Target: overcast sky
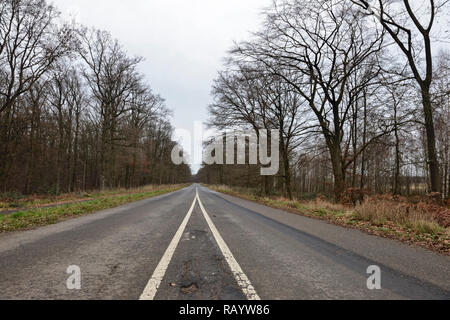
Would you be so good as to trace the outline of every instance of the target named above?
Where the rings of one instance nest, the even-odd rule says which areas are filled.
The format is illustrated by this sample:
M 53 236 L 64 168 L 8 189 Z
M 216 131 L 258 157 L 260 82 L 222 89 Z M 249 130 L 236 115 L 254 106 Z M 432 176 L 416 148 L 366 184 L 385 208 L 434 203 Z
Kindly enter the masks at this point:
M 65 15 L 70 14 L 75 16 L 77 21 L 87 26 L 107 30 L 124 45 L 131 55 L 139 55 L 146 59 L 141 68 L 155 92 L 159 93 L 166 99 L 168 107 L 174 111 L 173 125 L 191 130 L 194 121 L 207 119 L 206 107 L 211 102 L 210 93 L 212 81 L 221 67 L 227 50 L 232 46 L 234 40 L 245 40 L 251 31 L 257 31 L 261 21 L 260 9 L 270 4 L 272 0 L 117 0 L 53 0 L 53 2 Z

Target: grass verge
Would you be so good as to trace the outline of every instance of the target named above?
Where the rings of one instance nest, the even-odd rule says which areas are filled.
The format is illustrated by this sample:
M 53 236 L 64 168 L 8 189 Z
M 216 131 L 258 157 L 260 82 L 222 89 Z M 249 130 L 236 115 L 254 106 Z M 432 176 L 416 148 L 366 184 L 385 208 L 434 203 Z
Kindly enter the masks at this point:
M 170 186 L 149 186 L 139 189 L 129 190 L 126 194 L 122 194 L 123 190 L 113 191 L 109 191 L 105 193 L 98 193 L 91 195 L 90 200 L 79 202 L 57 205 L 53 207 L 25 209 L 20 211 L 15 212 L 9 215 L 0 215 L 0 233 L 27 230 L 42 226 L 53 224 L 72 218 L 78 217 L 102 210 L 117 207 L 129 203 L 138 201 L 176 191 L 188 186 L 186 185 L 174 185 Z
M 385 201 L 366 202 L 353 208 L 328 202 L 320 199 L 308 201 L 289 200 L 281 197 L 262 197 L 255 195 L 252 191 L 239 188 L 235 189 L 227 186 L 207 186 L 215 191 L 252 201 L 274 208 L 305 216 L 327 221 L 342 226 L 361 230 L 370 234 L 401 241 L 408 244 L 421 246 L 443 254 L 450 255 L 450 229 L 442 226 L 432 217 L 417 209 L 413 210 L 401 204 L 395 204 Z
M 25 196 L 16 192 L 11 192 L 0 194 L 0 213 L 15 211 L 23 211 L 27 209 L 33 209 L 43 207 L 56 205 L 71 204 L 75 202 L 118 196 L 140 193 L 149 192 L 158 189 L 164 188 L 168 186 L 149 185 L 144 187 L 128 189 L 120 188 L 101 191 L 80 192 L 66 193 L 57 195 L 47 194 L 38 194 Z

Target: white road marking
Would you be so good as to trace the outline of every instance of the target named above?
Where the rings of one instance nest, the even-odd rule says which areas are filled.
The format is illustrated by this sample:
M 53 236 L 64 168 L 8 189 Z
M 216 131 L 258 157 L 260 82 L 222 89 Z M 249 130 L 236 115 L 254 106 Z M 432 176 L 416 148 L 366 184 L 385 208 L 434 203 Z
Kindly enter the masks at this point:
M 166 272 L 169 264 L 171 260 L 185 229 L 194 209 L 197 200 L 196 196 L 190 209 L 174 237 L 155 270 L 152 276 L 142 294 L 139 300 L 153 300 L 158 290 Z
M 238 284 L 241 288 L 244 294 L 248 300 L 261 300 L 255 290 L 250 281 L 243 271 L 231 252 L 229 248 L 221 236 L 205 209 L 202 203 L 198 194 L 198 188 L 196 191 L 196 198 L 198 201 L 202 212 L 211 230 L 218 245 L 228 264 L 231 269 L 234 276 Z
M 198 201 L 202 212 L 212 233 L 233 274 L 235 279 L 248 300 L 261 300 L 250 281 L 241 268 L 210 218 L 201 201 L 198 193 L 198 189 L 196 189 L 196 195 L 194 200 L 190 209 L 164 254 L 142 294 L 139 300 L 152 300 L 154 299 L 164 277 L 171 260 L 194 210 L 196 202 Z

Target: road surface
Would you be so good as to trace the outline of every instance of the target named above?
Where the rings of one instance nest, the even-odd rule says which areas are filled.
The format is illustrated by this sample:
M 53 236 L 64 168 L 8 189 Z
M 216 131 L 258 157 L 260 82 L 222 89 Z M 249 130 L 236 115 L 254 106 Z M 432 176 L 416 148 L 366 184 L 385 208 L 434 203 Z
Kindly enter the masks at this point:
M 88 299 L 165 300 L 169 299 L 196 300 L 251 300 L 360 299 L 450 299 L 450 258 L 421 248 L 410 247 L 400 243 L 259 205 L 251 202 L 214 192 L 197 184 L 183 190 L 30 231 L 0 235 L 0 299 Z M 378 266 L 381 272 L 381 290 L 368 290 L 368 266 Z M 81 289 L 69 290 L 66 282 L 72 283 L 77 273 L 67 273 L 69 265 L 79 267 Z

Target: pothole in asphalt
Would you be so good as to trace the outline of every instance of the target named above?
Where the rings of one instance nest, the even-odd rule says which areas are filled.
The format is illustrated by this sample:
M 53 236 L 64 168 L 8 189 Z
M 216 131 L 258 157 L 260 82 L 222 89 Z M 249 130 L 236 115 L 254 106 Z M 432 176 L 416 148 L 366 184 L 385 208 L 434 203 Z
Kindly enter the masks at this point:
M 199 290 L 199 286 L 196 283 L 192 283 L 186 286 L 182 286 L 180 289 L 181 293 L 185 295 L 194 293 L 195 292 Z
M 204 237 L 206 234 L 207 236 L 207 232 L 203 230 L 192 230 L 194 231 L 184 233 L 183 236 L 182 241 L 187 241 L 196 240 L 196 239 Z

